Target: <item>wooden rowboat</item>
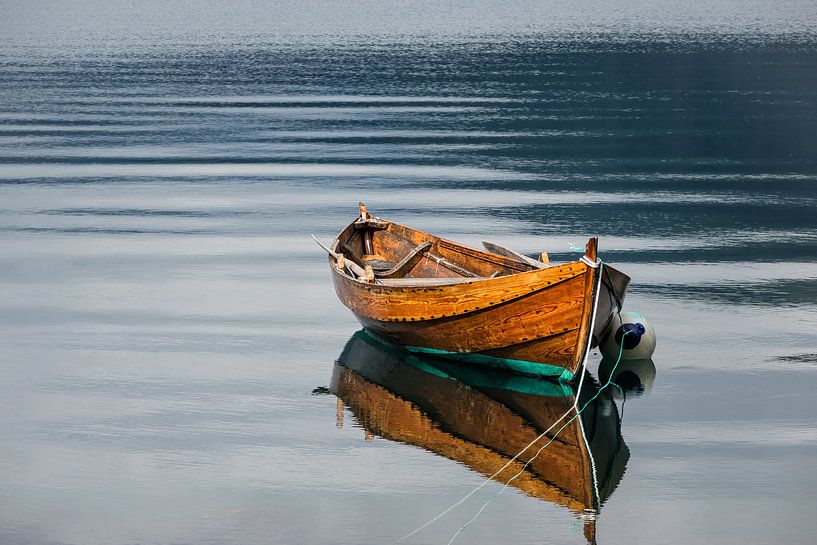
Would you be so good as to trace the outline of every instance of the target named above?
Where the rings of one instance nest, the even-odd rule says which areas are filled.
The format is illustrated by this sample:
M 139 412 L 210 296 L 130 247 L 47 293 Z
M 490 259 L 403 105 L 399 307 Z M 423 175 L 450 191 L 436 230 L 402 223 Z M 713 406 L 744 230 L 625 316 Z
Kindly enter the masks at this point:
M 485 242 L 486 251 L 475 249 L 393 222 L 369 215 L 361 202 L 358 217 L 342 230 L 327 250 L 337 295 L 366 329 L 385 339 L 414 351 L 430 353 L 519 372 L 570 381 L 576 376 L 589 350 L 603 342 L 614 313 L 619 312 L 630 278 L 597 259 L 597 238 L 590 238 L 582 259 L 562 264 L 549 264 L 545 253 L 537 261 L 498 245 Z
M 349 341 L 336 362 L 328 391 L 339 397 L 337 425 L 343 426 L 343 409 L 349 409 L 370 440 L 377 437 L 416 446 L 459 463 L 502 484 L 506 483 L 532 497 L 569 509 L 582 524 L 588 543 L 595 543 L 596 519 L 603 504 L 619 484 L 629 458 L 629 450 L 622 438 L 619 414 L 609 390 L 600 390 L 590 375 L 579 393 L 568 385 L 476 367 L 425 354 L 415 354 L 376 338 L 365 331 L 359 331 Z M 554 440 L 554 421 L 564 425 Z M 576 419 L 576 406 L 584 409 Z M 550 428 L 550 433 L 536 439 Z

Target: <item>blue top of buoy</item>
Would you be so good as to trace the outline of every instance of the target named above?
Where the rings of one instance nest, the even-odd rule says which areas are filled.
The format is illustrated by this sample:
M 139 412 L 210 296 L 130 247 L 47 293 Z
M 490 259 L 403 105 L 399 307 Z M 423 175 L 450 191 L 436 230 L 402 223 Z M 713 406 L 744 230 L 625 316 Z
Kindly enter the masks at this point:
M 617 330 L 614 337 L 616 342 L 621 347 L 623 339 L 623 349 L 630 350 L 636 347 L 640 342 L 642 336 L 647 331 L 644 325 L 640 323 L 627 323 L 621 325 Z

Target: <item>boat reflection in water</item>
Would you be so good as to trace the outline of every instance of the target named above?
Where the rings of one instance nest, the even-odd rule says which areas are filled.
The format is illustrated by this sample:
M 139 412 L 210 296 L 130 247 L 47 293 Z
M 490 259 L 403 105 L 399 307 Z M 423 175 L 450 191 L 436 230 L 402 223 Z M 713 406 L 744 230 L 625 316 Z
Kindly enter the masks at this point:
M 523 467 L 574 413 L 575 391 L 570 385 L 461 365 L 446 359 L 414 354 L 361 330 L 350 339 L 334 367 L 330 391 L 339 398 L 339 426 L 342 422 L 343 404 L 348 407 L 369 437 L 376 436 L 417 446 L 458 462 L 487 477 L 492 475 L 570 410 L 565 419 L 493 479 L 503 484 L 520 472 L 510 485 L 529 495 L 567 508 L 579 516 L 588 542 L 595 542 L 595 520 L 601 506 L 619 484 L 629 457 L 629 451 L 620 434 L 620 420 L 610 387 L 602 390 L 589 374 L 585 378 L 578 405 L 589 404 L 523 471 Z

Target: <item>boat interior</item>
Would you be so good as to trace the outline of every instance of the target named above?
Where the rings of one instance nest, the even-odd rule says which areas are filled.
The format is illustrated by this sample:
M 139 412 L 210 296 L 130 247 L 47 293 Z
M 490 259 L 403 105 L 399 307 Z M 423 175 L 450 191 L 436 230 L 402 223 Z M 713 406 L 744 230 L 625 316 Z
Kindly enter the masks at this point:
M 349 274 L 387 285 L 447 284 L 480 280 L 530 271 L 550 266 L 546 253 L 542 253 L 538 261 L 493 243 L 483 242 L 484 247 L 492 251 L 482 251 L 452 242 L 427 233 L 369 215 L 364 204 L 360 202 L 360 217 L 341 232 L 330 250 L 339 269 L 345 269 Z M 342 261 L 352 261 L 351 266 Z

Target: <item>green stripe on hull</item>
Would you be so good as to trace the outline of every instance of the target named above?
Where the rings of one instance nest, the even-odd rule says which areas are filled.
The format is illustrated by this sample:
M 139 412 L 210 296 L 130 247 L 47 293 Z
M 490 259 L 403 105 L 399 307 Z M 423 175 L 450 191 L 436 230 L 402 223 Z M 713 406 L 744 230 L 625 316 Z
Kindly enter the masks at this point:
M 527 371 L 509 372 L 510 367 L 496 365 L 499 358 L 482 355 L 481 360 L 491 360 L 491 364 L 477 363 L 463 358 L 464 354 L 415 347 L 411 349 L 401 345 L 395 345 L 381 338 L 370 330 L 362 329 L 353 336 L 366 343 L 393 354 L 403 362 L 425 372 L 439 377 L 456 380 L 476 389 L 485 388 L 507 390 L 540 396 L 555 397 L 564 397 L 576 394 L 569 383 L 573 376 L 569 373 L 546 375 L 539 373 L 534 374 Z M 544 366 L 530 362 L 523 362 L 531 365 Z M 501 360 L 505 362 L 515 362 L 520 360 Z M 557 369 L 556 365 L 547 367 Z
M 550 378 L 554 378 L 561 382 L 571 382 L 575 375 L 564 367 L 542 363 L 496 357 L 477 353 L 460 353 L 415 346 L 405 346 L 406 349 L 413 352 L 429 354 L 440 356 L 463 362 L 471 363 L 483 366 Z
M 475 365 L 465 362 L 442 357 L 437 357 L 429 355 L 423 356 L 417 354 L 411 357 L 417 359 L 421 357 L 434 358 L 433 365 L 437 366 L 451 378 L 478 390 L 488 389 L 506 390 L 531 395 L 551 397 L 565 397 L 575 395 L 572 384 L 550 379 L 549 377 L 527 375 L 482 365 Z

